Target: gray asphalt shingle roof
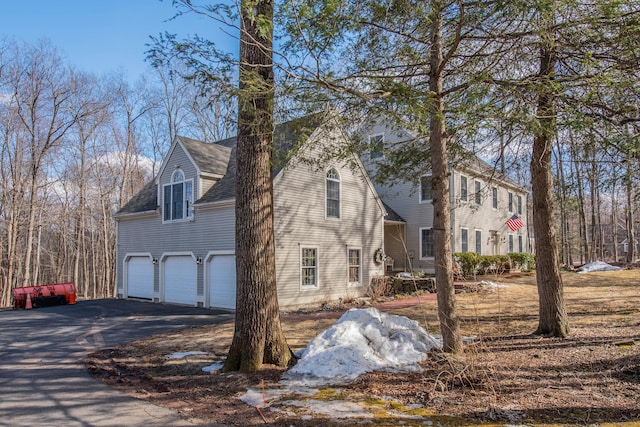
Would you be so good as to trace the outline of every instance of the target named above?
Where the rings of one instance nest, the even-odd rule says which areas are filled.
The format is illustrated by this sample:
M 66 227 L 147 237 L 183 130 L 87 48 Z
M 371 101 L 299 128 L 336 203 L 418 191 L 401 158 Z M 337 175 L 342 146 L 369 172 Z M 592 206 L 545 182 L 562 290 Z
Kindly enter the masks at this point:
M 401 216 L 388 205 L 383 201 L 382 202 L 382 203 L 387 213 L 384 218 L 385 221 L 402 222 L 406 222 Z
M 231 147 L 225 146 L 219 143 L 212 144 L 181 136 L 178 137 L 193 159 L 196 163 L 199 169 L 203 172 L 219 175 L 225 174 L 231 153 Z
M 119 210 L 117 214 L 127 214 L 151 211 L 156 210 L 158 206 L 157 197 L 157 186 L 155 180 L 148 183 Z
M 178 136 L 183 145 L 202 172 L 224 176 L 208 190 L 195 204 L 210 203 L 234 199 L 235 195 L 236 173 L 236 153 L 237 137 L 232 137 L 212 144 L 181 136 Z M 274 144 L 276 148 L 273 158 L 273 177 L 277 175 L 287 163 L 299 147 L 323 121 L 326 116 L 322 114 L 314 114 L 303 118 L 290 121 L 276 126 L 274 132 Z M 157 186 L 154 182 L 149 183 L 120 210 L 117 214 L 124 214 L 137 213 L 158 209 Z

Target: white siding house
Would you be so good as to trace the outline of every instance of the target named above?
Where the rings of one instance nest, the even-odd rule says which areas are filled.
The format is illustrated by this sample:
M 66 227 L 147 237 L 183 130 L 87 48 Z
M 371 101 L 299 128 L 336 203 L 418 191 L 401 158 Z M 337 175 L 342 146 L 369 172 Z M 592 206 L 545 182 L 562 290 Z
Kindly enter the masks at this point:
M 212 144 L 177 136 L 170 149 L 156 178 L 118 212 L 117 275 L 117 292 L 119 297 L 145 298 L 157 302 L 235 309 L 235 137 Z M 359 161 L 313 164 L 314 150 L 321 152 L 326 144 L 338 142 L 346 136 L 329 120 L 316 116 L 276 127 L 276 143 L 280 148 L 279 155 L 289 160 L 274 168 L 274 221 L 278 294 L 281 307 L 320 302 L 361 295 L 371 276 L 383 273 L 383 266 L 374 264 L 373 254 L 383 243 L 385 209 Z M 300 161 L 302 152 L 306 161 Z
M 497 255 L 512 252 L 531 252 L 527 232 L 526 191 L 509 178 L 496 172 L 492 167 L 475 156 L 471 156 L 452 164 L 450 168 L 451 233 L 454 252 L 475 252 L 485 255 Z M 385 220 L 385 251 L 390 259 L 386 271 L 424 271 L 430 273 L 434 271 L 433 221 L 434 209 L 431 198 L 431 176 L 430 165 L 425 164 L 423 170 L 414 179 L 391 183 L 387 182 L 374 184 L 385 205 L 388 214 Z M 362 160 L 372 177 L 381 163 L 385 161 L 381 148 L 414 142 L 415 138 L 407 131 L 389 128 L 380 122 L 362 132 L 372 149 L 362 155 Z M 506 222 L 515 215 L 522 221 L 522 226 L 513 231 Z

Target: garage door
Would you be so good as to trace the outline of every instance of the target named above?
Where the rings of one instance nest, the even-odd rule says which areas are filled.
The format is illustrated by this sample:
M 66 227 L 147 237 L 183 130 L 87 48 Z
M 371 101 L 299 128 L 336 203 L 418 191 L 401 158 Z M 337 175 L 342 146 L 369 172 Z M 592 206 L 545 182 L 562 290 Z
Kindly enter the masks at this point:
M 164 274 L 163 278 L 164 284 L 164 302 L 192 305 L 196 305 L 196 261 L 190 256 L 169 256 L 163 261 Z
M 137 256 L 133 257 L 130 257 L 127 262 L 127 297 L 151 299 L 153 298 L 153 264 L 151 258 L 147 256 Z
M 235 255 L 214 255 L 209 263 L 208 270 L 209 292 L 209 306 L 214 307 L 232 309 L 236 309 L 236 280 Z

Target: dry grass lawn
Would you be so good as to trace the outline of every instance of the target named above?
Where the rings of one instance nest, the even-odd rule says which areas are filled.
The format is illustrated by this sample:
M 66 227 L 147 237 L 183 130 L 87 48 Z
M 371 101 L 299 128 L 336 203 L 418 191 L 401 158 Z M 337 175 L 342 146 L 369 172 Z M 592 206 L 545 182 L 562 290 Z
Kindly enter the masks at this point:
M 538 308 L 535 278 L 533 274 L 514 274 L 482 279 L 506 285 L 492 291 L 472 292 L 456 295 L 464 335 L 479 337 L 474 343 L 466 346 L 465 354 L 457 357 L 434 353 L 424 364 L 424 373 L 405 375 L 378 373 L 364 375 L 351 385 L 320 390 L 313 398 L 329 404 L 344 400 L 356 403 L 371 413 L 374 418 L 340 419 L 312 413 L 308 409 L 279 406 L 280 411 L 258 410 L 236 399 L 250 387 L 258 387 L 264 379 L 267 388 L 276 386 L 282 371 L 269 366 L 255 374 L 205 374 L 200 368 L 224 358 L 234 332 L 232 323 L 199 327 L 153 337 L 93 354 L 87 360 L 88 367 L 99 379 L 134 396 L 176 409 L 196 424 L 299 426 L 344 425 L 620 425 L 640 425 L 640 270 L 626 270 L 621 272 L 564 273 L 565 296 L 572 332 L 568 339 L 552 339 L 529 335 L 536 329 Z M 347 306 L 332 311 L 296 312 L 283 314 L 283 324 L 290 345 L 295 349 L 303 348 L 309 340 L 335 322 Z M 429 297 L 427 302 L 402 308 L 384 308 L 389 312 L 418 320 L 432 333 L 439 333 L 435 300 Z M 211 354 L 170 360 L 165 357 L 169 352 L 189 350 L 205 351 Z

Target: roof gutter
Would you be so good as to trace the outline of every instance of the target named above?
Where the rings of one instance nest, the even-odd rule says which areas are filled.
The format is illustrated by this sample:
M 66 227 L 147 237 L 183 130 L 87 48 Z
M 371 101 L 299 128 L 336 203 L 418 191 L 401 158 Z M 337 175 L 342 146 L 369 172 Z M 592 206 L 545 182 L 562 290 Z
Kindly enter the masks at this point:
M 154 216 L 158 214 L 159 214 L 158 208 L 154 210 L 128 213 L 117 213 L 112 216 L 116 220 L 124 219 L 128 219 L 140 217 Z

